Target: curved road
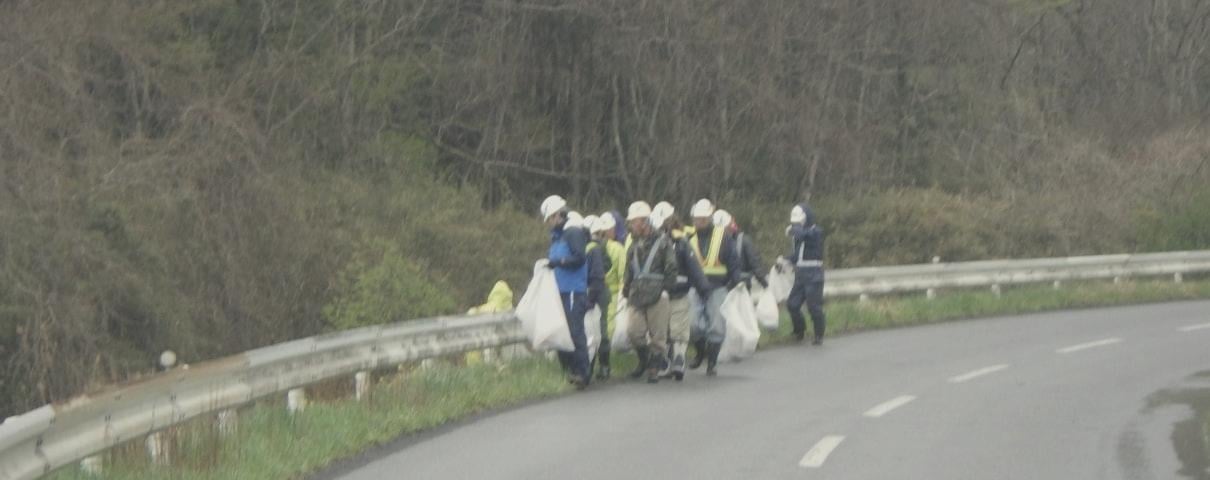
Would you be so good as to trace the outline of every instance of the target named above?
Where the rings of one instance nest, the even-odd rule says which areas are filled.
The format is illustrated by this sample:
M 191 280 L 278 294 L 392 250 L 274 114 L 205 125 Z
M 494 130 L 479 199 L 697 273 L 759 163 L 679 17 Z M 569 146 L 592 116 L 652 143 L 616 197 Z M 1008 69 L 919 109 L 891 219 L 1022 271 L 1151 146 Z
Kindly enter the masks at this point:
M 479 419 L 323 475 L 342 479 L 557 479 L 679 478 L 696 479 L 1129 479 L 1208 478 L 1199 422 L 1187 422 L 1210 396 L 1210 302 L 1201 301 L 1005 317 L 835 337 L 822 347 L 789 347 L 765 351 L 742 363 L 722 365 L 715 380 L 694 371 L 681 385 L 667 381 L 655 386 L 617 381 L 609 385 Z

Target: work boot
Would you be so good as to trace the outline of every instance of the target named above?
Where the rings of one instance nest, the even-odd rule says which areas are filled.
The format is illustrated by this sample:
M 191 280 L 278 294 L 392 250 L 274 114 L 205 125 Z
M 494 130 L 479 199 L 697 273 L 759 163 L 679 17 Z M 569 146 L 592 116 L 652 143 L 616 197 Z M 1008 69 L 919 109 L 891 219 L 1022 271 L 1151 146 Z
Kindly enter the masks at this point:
M 685 367 L 685 355 L 688 347 L 687 343 L 682 342 L 678 342 L 673 344 L 672 353 L 672 359 L 670 369 L 676 381 L 682 381 L 684 377 Z
M 628 375 L 630 379 L 637 379 L 641 377 L 647 369 L 649 362 L 648 355 L 649 357 L 649 348 L 645 346 L 641 347 L 636 347 L 635 351 L 638 358 L 638 364 L 635 370 Z
M 598 353 L 599 363 L 596 376 L 598 380 L 602 381 L 606 380 L 610 377 L 611 373 L 609 358 L 610 354 L 609 350 L 604 350 Z
M 689 365 L 689 369 L 693 370 L 699 368 L 705 360 L 706 354 L 706 343 L 704 339 L 700 339 L 694 342 L 695 352 L 695 356 L 693 360 Z
M 792 333 L 793 337 L 794 342 L 802 342 L 804 339 L 804 332 L 798 331 Z
M 658 373 L 659 378 L 671 378 L 672 374 L 671 365 L 672 365 L 671 358 L 672 351 L 671 344 L 665 348 L 668 354 L 664 356 L 661 362 L 663 366 Z
M 822 345 L 823 337 L 822 335 L 815 335 L 812 344 L 817 346 Z
M 660 378 L 660 371 L 666 367 L 667 361 L 662 357 L 652 357 L 652 361 L 647 370 L 647 383 L 652 384 L 658 383 Z
M 716 368 L 721 348 L 721 344 L 715 343 L 709 343 L 707 346 L 707 351 L 708 359 L 706 375 L 709 376 L 716 376 L 717 374 Z

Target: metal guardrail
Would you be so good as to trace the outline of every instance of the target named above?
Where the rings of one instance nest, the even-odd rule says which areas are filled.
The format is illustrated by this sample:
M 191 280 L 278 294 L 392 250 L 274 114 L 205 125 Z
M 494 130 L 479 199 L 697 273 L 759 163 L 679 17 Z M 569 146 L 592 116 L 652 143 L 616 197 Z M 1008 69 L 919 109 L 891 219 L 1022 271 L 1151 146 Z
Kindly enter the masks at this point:
M 525 339 L 514 316 L 510 313 L 464 317 L 447 317 L 402 322 L 304 338 L 178 369 L 58 404 L 49 405 L 6 420 L 0 427 L 0 480 L 21 480 L 34 478 L 130 440 L 176 425 L 198 416 L 220 412 L 296 388 L 347 375 L 440 356 L 519 343 Z M 1055 281 L 1210 272 L 1210 251 L 950 263 L 829 270 L 824 295 L 834 297 Z

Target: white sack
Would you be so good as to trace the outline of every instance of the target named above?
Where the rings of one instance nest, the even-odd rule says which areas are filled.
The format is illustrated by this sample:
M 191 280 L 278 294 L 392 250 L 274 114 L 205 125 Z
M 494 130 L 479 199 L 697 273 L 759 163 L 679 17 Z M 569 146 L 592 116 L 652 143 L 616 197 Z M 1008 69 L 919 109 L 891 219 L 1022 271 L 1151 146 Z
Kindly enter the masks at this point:
M 615 330 L 612 337 L 610 347 L 612 352 L 626 352 L 631 350 L 632 346 L 629 338 L 630 318 L 630 311 L 628 301 L 624 298 L 619 297 L 617 304 L 617 313 L 615 314 L 614 323 Z
M 769 331 L 778 331 L 780 324 L 780 309 L 773 293 L 768 290 L 764 290 L 756 297 L 756 314 L 760 328 Z
M 726 321 L 726 336 L 721 346 L 719 358 L 722 361 L 737 361 L 752 356 L 755 352 L 760 336 L 760 330 L 756 316 L 756 309 L 746 286 L 741 284 L 729 292 L 721 307 L 722 314 Z
M 588 358 L 590 362 L 595 358 L 596 353 L 599 349 L 602 337 L 600 322 L 602 313 L 599 306 L 594 305 L 592 309 L 586 314 L 584 320 L 588 354 Z
M 555 350 L 570 352 L 574 350 L 554 272 L 546 267 L 548 260 L 542 259 L 535 264 L 534 275 L 515 311 L 522 326 L 522 330 L 530 342 L 530 348 L 536 351 Z
M 779 258 L 779 262 L 782 266 L 784 272 L 778 272 L 776 267 L 771 268 L 768 277 L 768 286 L 767 290 L 773 293 L 775 301 L 780 304 L 786 302 L 793 287 L 795 275 L 793 266 Z

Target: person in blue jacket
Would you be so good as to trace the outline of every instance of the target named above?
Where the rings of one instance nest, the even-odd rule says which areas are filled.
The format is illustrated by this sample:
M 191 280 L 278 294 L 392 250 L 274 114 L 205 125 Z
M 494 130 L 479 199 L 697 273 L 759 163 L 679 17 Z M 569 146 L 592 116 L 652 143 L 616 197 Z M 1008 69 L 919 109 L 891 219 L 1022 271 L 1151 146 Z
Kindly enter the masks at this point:
M 824 280 L 823 261 L 825 232 L 816 223 L 815 215 L 808 204 L 803 203 L 792 208 L 790 219 L 791 224 L 787 229 L 787 234 L 792 240 L 791 251 L 784 257 L 795 269 L 795 279 L 787 303 L 793 326 L 793 333 L 797 341 L 803 341 L 805 334 L 805 319 L 801 310 L 804 302 L 811 317 L 814 331 L 813 345 L 821 345 L 826 327 L 826 321 L 823 309 L 823 296 Z
M 550 229 L 551 242 L 548 253 L 548 265 L 554 272 L 574 348 L 574 352 L 559 352 L 560 360 L 567 368 L 569 381 L 579 389 L 585 388 L 589 381 L 589 366 L 587 344 L 584 321 L 586 314 L 591 307 L 588 300 L 588 272 L 589 266 L 586 253 L 587 231 L 580 226 L 567 226 L 568 210 L 566 200 L 554 194 L 543 201 L 540 210 L 544 222 Z

